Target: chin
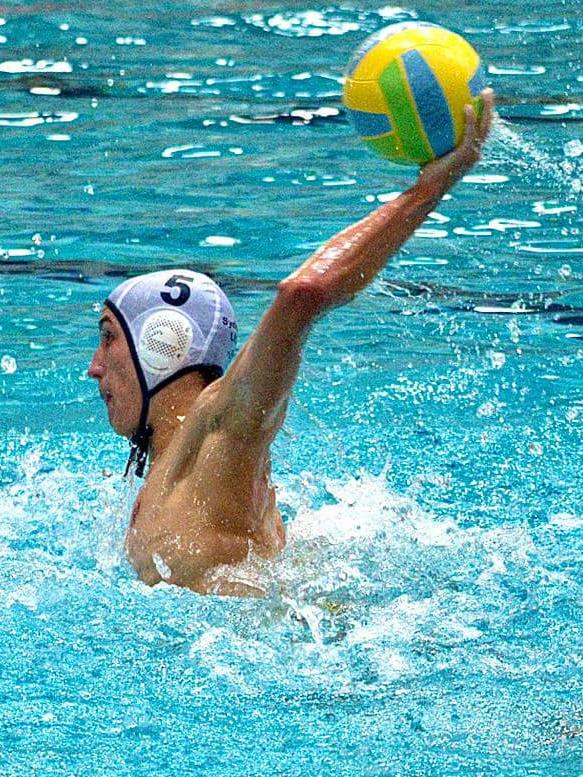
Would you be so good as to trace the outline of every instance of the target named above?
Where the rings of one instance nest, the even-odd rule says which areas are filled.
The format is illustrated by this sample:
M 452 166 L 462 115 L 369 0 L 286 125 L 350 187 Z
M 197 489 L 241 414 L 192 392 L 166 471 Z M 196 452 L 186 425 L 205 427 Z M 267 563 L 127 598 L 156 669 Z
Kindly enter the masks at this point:
M 112 425 L 112 427 L 116 434 L 130 440 L 133 436 L 136 430 L 134 428 L 130 429 L 126 427 L 122 428 L 118 426 L 117 427 Z
M 120 436 L 130 439 L 134 434 L 137 428 L 137 424 L 135 425 L 131 425 L 126 421 L 120 420 L 115 418 L 114 414 L 110 413 L 109 416 L 109 421 L 110 425 L 115 433 Z

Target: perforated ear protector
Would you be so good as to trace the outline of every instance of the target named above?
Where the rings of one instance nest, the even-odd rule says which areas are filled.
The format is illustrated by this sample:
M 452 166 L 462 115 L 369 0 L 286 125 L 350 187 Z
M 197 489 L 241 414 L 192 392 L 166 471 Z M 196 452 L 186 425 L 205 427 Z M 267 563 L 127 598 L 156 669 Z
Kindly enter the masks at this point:
M 137 355 L 144 369 L 157 375 L 167 376 L 179 369 L 184 363 L 193 340 L 193 329 L 189 319 L 179 312 L 174 310 L 161 310 L 150 315 L 143 323 L 137 347 Z
M 126 472 L 133 461 L 137 460 L 136 475 L 143 475 L 152 431 L 147 423 L 151 396 L 185 373 L 202 367 L 213 368 L 220 376 L 234 352 L 237 336 L 237 326 L 233 310 L 226 296 L 214 281 L 205 275 L 187 270 L 166 270 L 142 275 L 125 281 L 110 294 L 105 303 L 117 318 L 125 334 L 141 387 L 143 401 L 139 425 L 131 441 L 132 449 Z

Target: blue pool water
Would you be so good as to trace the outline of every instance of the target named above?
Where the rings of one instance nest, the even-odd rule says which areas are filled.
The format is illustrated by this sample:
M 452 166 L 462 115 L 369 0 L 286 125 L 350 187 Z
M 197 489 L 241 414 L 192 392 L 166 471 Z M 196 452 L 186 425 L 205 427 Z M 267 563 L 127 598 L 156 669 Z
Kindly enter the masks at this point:
M 0 11 L 0 127 L 3 218 L 0 234 L 0 607 L 0 774 L 11 776 L 330 775 L 473 777 L 480 775 L 578 777 L 583 774 L 582 621 L 583 248 L 581 238 L 583 81 L 581 13 L 575 0 L 541 3 L 418 3 L 414 6 L 238 3 L 60 2 L 7 2 Z M 244 340 L 273 296 L 276 283 L 331 234 L 412 183 L 413 172 L 378 161 L 355 140 L 340 106 L 342 68 L 366 35 L 393 21 L 417 18 L 463 32 L 482 54 L 501 114 L 481 164 L 455 189 L 368 291 L 318 324 L 310 340 L 287 422 L 274 447 L 274 473 L 291 540 L 282 558 L 270 567 L 253 559 L 237 573 L 260 580 L 269 593 L 262 602 L 207 598 L 163 585 L 151 590 L 137 581 L 121 550 L 135 485 L 120 478 L 128 447 L 110 433 L 96 389 L 84 372 L 96 340 L 96 310 L 118 280 L 147 269 L 188 265 L 222 282 L 238 313 Z

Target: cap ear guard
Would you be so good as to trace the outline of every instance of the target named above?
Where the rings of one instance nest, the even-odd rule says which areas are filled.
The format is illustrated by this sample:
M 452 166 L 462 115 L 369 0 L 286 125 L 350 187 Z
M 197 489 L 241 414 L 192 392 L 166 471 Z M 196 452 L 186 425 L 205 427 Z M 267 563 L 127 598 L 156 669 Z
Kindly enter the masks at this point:
M 176 310 L 162 310 L 154 313 L 145 320 L 142 325 L 137 346 L 137 354 L 141 365 L 144 370 L 160 377 L 166 376 L 180 369 L 188 354 L 193 340 L 193 328 L 190 321 L 186 317 Z

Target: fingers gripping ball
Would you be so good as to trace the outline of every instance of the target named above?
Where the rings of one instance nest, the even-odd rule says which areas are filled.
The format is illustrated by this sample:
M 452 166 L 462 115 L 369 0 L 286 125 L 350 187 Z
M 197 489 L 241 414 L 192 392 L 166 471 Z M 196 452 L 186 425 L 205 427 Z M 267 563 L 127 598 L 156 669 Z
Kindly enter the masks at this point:
M 486 83 L 478 54 L 464 38 L 439 26 L 426 23 L 406 22 L 386 27 L 367 39 L 355 53 L 349 64 L 344 87 L 343 100 L 359 136 L 378 154 L 395 162 L 405 164 L 424 164 L 451 151 L 461 142 L 464 131 L 464 105 L 472 104 L 479 118 L 482 107 L 480 94 Z

